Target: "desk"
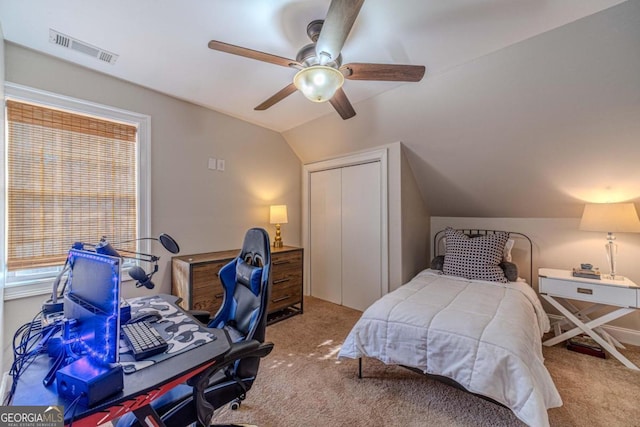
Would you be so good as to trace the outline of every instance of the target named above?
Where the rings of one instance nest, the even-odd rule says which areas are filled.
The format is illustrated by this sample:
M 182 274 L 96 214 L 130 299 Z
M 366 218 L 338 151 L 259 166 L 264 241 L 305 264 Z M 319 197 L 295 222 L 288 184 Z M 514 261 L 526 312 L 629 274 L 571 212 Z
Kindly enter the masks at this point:
M 601 280 L 573 277 L 571 271 L 543 268 L 539 270 L 539 291 L 542 297 L 546 300 L 565 316 L 566 320 L 562 320 L 553 324 L 556 336 L 542 343 L 546 346 L 552 346 L 584 332 L 627 367 L 634 370 L 640 369 L 616 349 L 625 347 L 621 343 L 601 328 L 601 326 L 634 311 L 640 307 L 640 287 L 627 278 L 620 280 L 601 279 Z M 606 306 L 613 306 L 618 308 L 595 319 L 590 318 L 592 313 Z M 587 307 L 579 309 L 568 300 L 574 300 L 592 303 Z M 566 322 L 572 323 L 575 327 L 563 333 L 561 326 Z
M 79 406 L 73 411 L 75 416 L 71 420 L 71 414 L 65 415 L 65 425 L 73 421 L 74 426 L 97 426 L 133 411 L 143 425 L 150 425 L 144 419 L 148 417 L 154 418 L 158 425 L 163 425 L 149 404 L 173 388 L 218 362 L 230 349 L 230 343 L 224 330 L 212 329 L 209 331 L 217 337 L 213 341 L 176 355 L 161 362 L 124 376 L 124 387 L 123 391 L 108 398 L 91 408 Z M 55 383 L 49 387 L 44 387 L 42 381 L 51 363 L 51 359 L 45 354 L 38 357 L 20 377 L 11 405 L 61 405 L 67 407 L 73 402 L 57 396 Z M 176 305 L 178 298 L 168 295 L 162 295 L 165 300 Z

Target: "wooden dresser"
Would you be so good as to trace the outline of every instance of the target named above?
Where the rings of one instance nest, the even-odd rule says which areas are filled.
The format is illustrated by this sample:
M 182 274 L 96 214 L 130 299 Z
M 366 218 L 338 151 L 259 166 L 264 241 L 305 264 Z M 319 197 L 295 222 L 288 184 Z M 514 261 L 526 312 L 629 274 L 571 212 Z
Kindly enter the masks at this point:
M 181 306 L 185 309 L 206 310 L 213 315 L 217 312 L 223 301 L 223 289 L 218 274 L 221 268 L 238 255 L 240 249 L 172 257 L 172 294 L 182 298 Z M 303 312 L 303 248 L 285 246 L 281 248 L 271 248 L 272 266 L 271 274 L 272 288 L 268 306 L 268 322 L 271 323 Z

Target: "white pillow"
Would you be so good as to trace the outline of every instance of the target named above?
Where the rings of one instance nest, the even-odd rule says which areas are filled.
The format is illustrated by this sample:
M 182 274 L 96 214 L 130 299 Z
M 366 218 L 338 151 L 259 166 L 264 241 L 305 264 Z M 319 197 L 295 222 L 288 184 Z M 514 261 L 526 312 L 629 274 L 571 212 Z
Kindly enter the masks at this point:
M 512 262 L 512 258 L 511 251 L 515 243 L 516 242 L 512 239 L 508 239 L 505 245 L 503 253 L 503 261 Z

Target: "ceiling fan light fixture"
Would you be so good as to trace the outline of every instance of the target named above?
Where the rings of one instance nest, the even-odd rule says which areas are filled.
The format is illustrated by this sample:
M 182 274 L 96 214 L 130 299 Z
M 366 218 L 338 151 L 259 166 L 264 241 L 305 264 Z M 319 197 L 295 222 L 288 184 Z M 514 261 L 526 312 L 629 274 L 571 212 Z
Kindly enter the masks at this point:
M 344 75 L 338 70 L 331 67 L 319 65 L 315 65 L 301 70 L 295 75 L 293 82 L 297 89 L 301 91 L 305 97 L 314 102 L 325 102 L 330 100 L 338 89 L 341 88 L 344 82 Z

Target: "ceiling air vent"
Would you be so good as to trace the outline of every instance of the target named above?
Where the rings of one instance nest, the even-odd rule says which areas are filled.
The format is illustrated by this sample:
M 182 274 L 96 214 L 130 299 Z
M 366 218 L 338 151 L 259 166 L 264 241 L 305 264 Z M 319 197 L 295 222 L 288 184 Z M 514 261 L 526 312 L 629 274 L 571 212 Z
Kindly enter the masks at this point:
M 119 56 L 113 53 L 68 36 L 50 28 L 50 42 L 55 44 L 93 57 L 101 61 L 113 64 L 115 63 Z

